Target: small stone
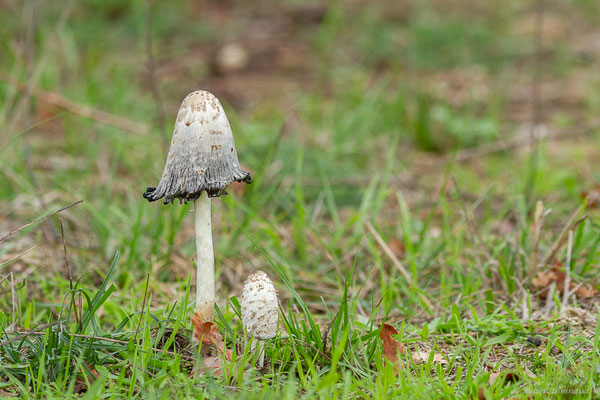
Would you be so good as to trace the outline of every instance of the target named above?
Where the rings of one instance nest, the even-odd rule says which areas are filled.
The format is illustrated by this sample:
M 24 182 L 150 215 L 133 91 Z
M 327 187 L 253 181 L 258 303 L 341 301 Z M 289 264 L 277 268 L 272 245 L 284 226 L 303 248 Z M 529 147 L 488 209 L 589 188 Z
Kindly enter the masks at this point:
M 527 342 L 528 342 L 536 347 L 541 345 L 542 341 L 542 339 L 538 336 L 531 336 L 527 338 Z
M 249 58 L 248 53 L 244 47 L 237 43 L 229 43 L 218 50 L 215 59 L 215 63 L 218 70 L 221 74 L 226 74 L 238 72 L 244 70 L 248 65 Z

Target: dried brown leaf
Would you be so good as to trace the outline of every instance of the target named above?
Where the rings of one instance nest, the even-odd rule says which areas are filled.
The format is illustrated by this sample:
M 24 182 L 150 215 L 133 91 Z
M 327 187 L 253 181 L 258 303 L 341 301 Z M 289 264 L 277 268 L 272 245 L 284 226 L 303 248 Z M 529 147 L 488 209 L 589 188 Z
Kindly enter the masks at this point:
M 588 191 L 581 191 L 580 195 L 582 199 L 586 200 L 587 203 L 586 208 L 600 208 L 600 184 L 595 183 Z
M 217 326 L 212 322 L 203 322 L 202 314 L 196 310 L 195 312 L 191 317 L 193 328 L 193 336 L 196 341 L 204 345 L 213 346 L 222 354 L 225 360 L 230 361 L 232 357 L 232 350 L 226 348 L 223 338 L 219 331 Z
M 203 318 L 201 312 L 195 311 L 191 318 L 193 329 L 193 336 L 196 341 L 203 344 L 209 345 L 213 344 L 215 340 L 218 342 L 223 340 L 216 326 L 213 322 L 203 322 Z
M 533 287 L 539 290 L 539 294 L 540 298 L 545 299 L 547 291 L 551 284 L 555 283 L 558 290 L 561 294 L 564 293 L 566 272 L 557 266 L 555 266 L 550 271 L 544 272 L 540 271 L 532 280 Z M 597 290 L 589 285 L 583 284 L 579 284 L 571 279 L 569 285 L 569 290 L 581 298 L 588 298 L 598 294 Z
M 391 362 L 399 366 L 400 366 L 398 355 L 405 351 L 404 345 L 391 336 L 395 334 L 398 334 L 397 330 L 389 324 L 383 323 L 381 329 L 380 338 L 383 342 L 383 354 L 386 359 Z
M 202 375 L 206 372 L 210 372 L 214 376 L 219 376 L 223 375 L 224 363 L 222 359 L 218 356 L 210 356 L 202 358 L 202 364 L 198 365 L 194 368 L 190 374 L 190 377 L 198 377 Z

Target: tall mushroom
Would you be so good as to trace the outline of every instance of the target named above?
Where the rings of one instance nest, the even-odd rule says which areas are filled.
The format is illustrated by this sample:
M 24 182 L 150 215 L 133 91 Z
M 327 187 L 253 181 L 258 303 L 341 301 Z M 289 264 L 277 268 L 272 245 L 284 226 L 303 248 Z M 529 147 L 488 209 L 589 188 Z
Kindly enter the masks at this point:
M 181 104 L 175 124 L 170 147 L 162 176 L 157 187 L 149 187 L 142 196 L 151 202 L 164 198 L 164 205 L 178 198 L 180 202 L 194 201 L 196 246 L 197 252 L 197 280 L 196 309 L 202 316 L 202 322 L 208 322 L 213 320 L 215 279 L 214 268 L 214 257 L 211 227 L 211 198 L 227 194 L 226 187 L 233 181 L 251 183 L 250 174 L 241 169 L 235 147 L 231 128 L 222 106 L 214 95 L 206 91 L 198 90 L 187 95 Z
M 248 334 L 252 337 L 252 350 L 258 344 L 259 357 L 258 361 L 258 365 L 261 369 L 264 363 L 264 358 L 263 341 L 275 337 L 278 325 L 278 301 L 277 294 L 272 282 L 264 271 L 254 271 L 247 279 L 244 283 L 241 300 L 241 316 L 243 325 L 246 329 Z

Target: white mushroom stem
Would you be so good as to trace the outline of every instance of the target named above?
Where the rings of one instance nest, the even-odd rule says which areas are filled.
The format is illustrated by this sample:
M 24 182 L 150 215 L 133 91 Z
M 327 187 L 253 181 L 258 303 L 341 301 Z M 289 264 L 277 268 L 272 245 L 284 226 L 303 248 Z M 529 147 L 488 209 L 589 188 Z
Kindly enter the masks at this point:
M 259 368 L 263 368 L 264 364 L 264 359 L 265 353 L 264 344 L 263 340 L 261 340 L 255 337 L 253 337 L 251 345 L 251 351 L 258 351 L 259 356 L 258 354 L 257 367 Z
M 197 258 L 197 281 L 196 304 L 195 309 L 201 313 L 203 322 L 212 321 L 213 317 L 215 293 L 215 287 L 214 257 L 211 226 L 211 200 L 205 190 L 194 203 L 195 211 L 195 227 Z

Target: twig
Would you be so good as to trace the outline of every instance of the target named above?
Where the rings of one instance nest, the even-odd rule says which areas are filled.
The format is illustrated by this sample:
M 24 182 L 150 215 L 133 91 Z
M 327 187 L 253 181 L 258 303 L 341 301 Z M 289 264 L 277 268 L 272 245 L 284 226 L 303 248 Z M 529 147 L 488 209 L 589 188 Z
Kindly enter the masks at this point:
M 411 286 L 416 287 L 416 285 L 413 279 L 401 262 L 396 256 L 379 234 L 374 228 L 370 221 L 367 221 L 365 225 L 367 229 L 375 239 L 384 252 L 390 259 L 394 265 L 404 277 Z M 417 293 L 425 304 L 431 309 L 434 310 L 435 308 L 428 298 L 424 296 L 421 292 L 417 291 Z
M 138 325 L 136 329 L 133 341 L 134 344 L 138 343 L 137 342 L 137 337 L 141 324 L 142 319 L 145 312 L 145 308 L 146 300 L 148 292 L 149 284 L 150 273 L 148 273 L 147 276 L 144 295 L 141 314 L 140 313 L 140 318 L 138 322 Z
M 77 205 L 83 202 L 83 200 L 79 200 L 71 204 L 60 209 L 43 216 L 16 229 L 10 232 L 3 237 L 0 238 L 0 243 L 9 238 L 13 236 L 22 230 L 28 227 L 49 217 L 59 213 L 67 209 Z
M 164 107 L 156 81 L 155 70 L 155 62 L 152 47 L 152 0 L 147 0 L 146 3 L 147 8 L 146 23 L 146 40 L 147 70 L 149 83 L 156 110 L 156 121 L 164 144 L 168 147 L 168 140 L 163 131 L 165 127 L 165 114 Z
M 561 308 L 561 312 L 564 312 L 566 308 L 570 294 L 570 285 L 571 281 L 570 274 L 571 267 L 570 269 L 572 251 L 573 241 L 573 230 L 569 230 L 568 233 L 567 259 L 565 267 L 565 278 L 564 283 L 563 298 Z
M 119 116 L 114 115 L 101 110 L 95 109 L 87 105 L 77 103 L 64 97 L 57 93 L 45 91 L 34 87 L 31 90 L 31 94 L 35 97 L 47 103 L 55 105 L 70 111 L 81 116 L 92 119 L 99 123 L 117 128 L 124 131 L 143 136 L 148 135 L 148 128 L 144 125 Z M 0 70 L 0 79 L 18 90 L 24 90 L 24 85 L 15 78 Z

